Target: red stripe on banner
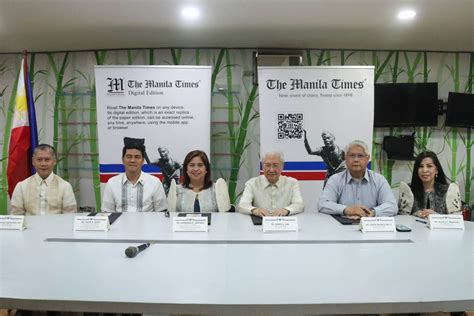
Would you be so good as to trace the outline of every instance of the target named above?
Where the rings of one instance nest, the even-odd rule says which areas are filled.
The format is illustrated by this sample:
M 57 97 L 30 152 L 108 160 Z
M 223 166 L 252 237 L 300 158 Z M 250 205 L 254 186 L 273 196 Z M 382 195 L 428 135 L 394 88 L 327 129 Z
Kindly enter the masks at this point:
M 108 182 L 109 179 L 114 176 L 118 174 L 100 174 L 100 181 L 101 183 L 105 183 Z
M 301 172 L 295 171 L 297 172 L 282 172 L 282 175 L 292 177 L 298 180 L 305 181 L 312 181 L 316 180 L 317 181 L 324 180 L 326 176 L 326 171 L 318 172 L 313 172 L 299 171 Z M 262 170 L 259 174 L 263 174 Z
M 110 173 L 112 174 L 106 173 L 108 174 L 100 174 L 100 181 L 101 183 L 105 183 L 112 177 L 118 175 Z M 163 178 L 162 174 L 150 174 L 152 175 L 159 178 L 161 182 L 162 180 L 163 182 Z
M 307 181 L 313 181 L 324 180 L 326 176 L 326 172 L 305 172 L 301 171 L 303 172 L 282 172 L 282 175 L 292 177 L 298 180 Z M 106 183 L 109 179 L 118 174 L 110 174 L 106 173 L 108 174 L 100 174 L 100 182 L 102 183 Z M 163 182 L 163 178 L 162 174 L 150 174 L 157 177 Z M 182 176 L 180 179 L 181 183 L 183 181 Z M 259 173 L 263 175 L 263 172 Z
M 313 180 L 324 180 L 326 176 L 326 172 L 322 171 L 324 172 L 282 172 L 282 175 L 292 177 L 298 180 L 306 181 Z
M 10 139 L 7 171 L 8 187 L 8 192 L 11 198 L 12 193 L 18 182 L 22 181 L 31 175 L 31 167 L 29 159 L 30 137 L 30 131 L 29 126 L 22 126 L 11 129 Z

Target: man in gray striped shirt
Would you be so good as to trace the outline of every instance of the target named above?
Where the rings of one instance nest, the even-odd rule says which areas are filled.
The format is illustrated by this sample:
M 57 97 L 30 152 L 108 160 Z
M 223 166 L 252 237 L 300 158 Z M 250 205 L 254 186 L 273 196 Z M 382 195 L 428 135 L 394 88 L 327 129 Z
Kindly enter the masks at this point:
M 166 196 L 161 181 L 156 177 L 143 172 L 141 169 L 144 162 L 144 147 L 137 144 L 131 144 L 124 147 L 122 151 L 122 161 L 125 168 L 125 173 L 117 175 L 109 179 L 106 185 L 102 199 L 102 205 L 101 210 L 107 212 L 131 212 L 154 211 L 162 211 L 167 209 L 167 203 Z

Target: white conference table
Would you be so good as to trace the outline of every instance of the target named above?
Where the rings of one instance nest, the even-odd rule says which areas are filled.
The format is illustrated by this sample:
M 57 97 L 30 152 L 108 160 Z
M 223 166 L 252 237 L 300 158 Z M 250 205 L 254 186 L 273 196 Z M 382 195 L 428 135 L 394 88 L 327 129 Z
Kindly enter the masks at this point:
M 361 233 L 355 225 L 343 226 L 328 215 L 308 211 L 297 216 L 300 232 L 262 233 L 262 226 L 254 226 L 249 216 L 237 213 L 213 214 L 208 233 L 172 233 L 172 220 L 161 213 L 124 213 L 111 227 L 110 232 L 73 232 L 73 215 L 59 215 L 26 217 L 27 229 L 23 231 L 0 231 L 0 308 L 14 308 L 44 310 L 131 313 L 258 314 L 312 314 L 425 312 L 474 310 L 474 223 L 465 222 L 466 230 L 430 230 L 410 216 L 396 216 L 395 221 L 413 228 L 410 233 Z M 149 241 L 155 243 L 135 258 L 127 258 L 124 253 L 125 248 Z

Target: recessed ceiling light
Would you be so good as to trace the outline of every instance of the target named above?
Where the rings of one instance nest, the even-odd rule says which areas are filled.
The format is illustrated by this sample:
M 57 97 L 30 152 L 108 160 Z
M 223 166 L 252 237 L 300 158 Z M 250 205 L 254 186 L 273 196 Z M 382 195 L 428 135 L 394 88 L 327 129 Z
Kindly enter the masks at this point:
M 199 9 L 195 7 L 187 6 L 189 7 L 184 7 L 181 12 L 182 16 L 187 19 L 195 19 L 199 17 L 200 13 Z
M 414 10 L 408 9 L 410 10 L 402 10 L 397 14 L 398 19 L 403 20 L 408 20 L 412 19 L 416 16 L 416 12 Z

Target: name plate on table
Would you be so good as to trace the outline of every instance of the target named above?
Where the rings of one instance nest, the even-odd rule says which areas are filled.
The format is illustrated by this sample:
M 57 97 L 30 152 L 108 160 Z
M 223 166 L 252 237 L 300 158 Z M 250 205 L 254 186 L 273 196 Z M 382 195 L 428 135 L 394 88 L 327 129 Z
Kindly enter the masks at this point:
M 0 229 L 5 230 L 22 230 L 26 228 L 25 222 L 24 220 L 25 216 L 23 215 L 0 215 Z
M 187 216 L 189 217 L 179 217 L 175 216 L 177 217 L 173 217 L 173 232 L 208 232 L 208 218 L 204 216 L 205 217 L 193 217 Z
M 74 231 L 105 231 L 105 232 L 109 231 L 110 227 L 109 217 L 106 215 L 100 215 L 96 216 L 75 216 L 74 221 Z
M 459 215 L 453 214 L 447 215 L 435 214 L 431 214 L 428 218 L 428 227 L 431 229 L 464 229 L 464 224 L 463 217 L 460 213 Z
M 396 228 L 395 221 L 393 217 L 362 217 L 360 220 L 360 224 L 359 229 L 363 232 L 395 232 Z
M 298 232 L 298 224 L 297 217 L 280 217 L 264 216 L 262 220 L 263 230 L 264 233 L 269 232 Z

